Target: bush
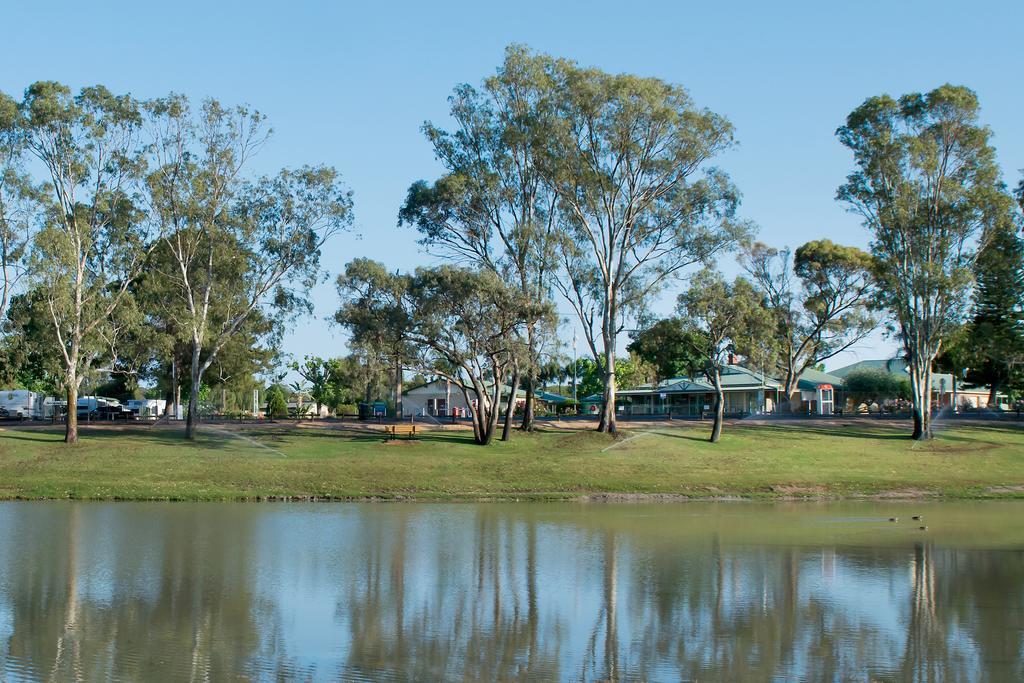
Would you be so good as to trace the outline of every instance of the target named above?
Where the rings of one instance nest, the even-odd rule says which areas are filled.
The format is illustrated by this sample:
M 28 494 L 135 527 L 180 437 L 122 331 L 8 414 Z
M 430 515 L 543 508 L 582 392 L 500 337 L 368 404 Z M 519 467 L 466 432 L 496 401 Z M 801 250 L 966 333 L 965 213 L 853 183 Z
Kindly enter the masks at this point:
M 347 415 L 349 416 L 358 414 L 358 408 L 357 404 L 339 404 L 334 406 L 335 414 L 339 416 Z
M 847 396 L 854 404 L 867 403 L 879 403 L 901 399 L 906 400 L 910 398 L 910 390 L 909 379 L 903 378 L 881 369 L 868 368 L 849 372 L 844 381 L 844 388 Z
M 574 414 L 578 413 L 579 406 L 578 402 L 570 400 L 557 405 L 556 410 L 557 414 L 561 415 Z
M 274 385 L 269 388 L 266 393 L 267 405 L 267 416 L 272 419 L 275 418 L 284 418 L 288 417 L 288 408 L 284 390 L 280 386 Z

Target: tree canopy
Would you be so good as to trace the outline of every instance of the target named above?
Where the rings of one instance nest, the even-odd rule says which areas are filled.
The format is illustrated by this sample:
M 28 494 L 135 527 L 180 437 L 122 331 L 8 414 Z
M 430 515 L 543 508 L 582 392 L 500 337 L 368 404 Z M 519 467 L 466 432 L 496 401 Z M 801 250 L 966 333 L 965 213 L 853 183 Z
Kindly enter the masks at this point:
M 968 311 L 977 239 L 1006 209 L 1008 198 L 1001 183 L 988 128 L 980 123 L 977 95 L 968 88 L 946 84 L 927 93 L 911 93 L 896 99 L 884 95 L 868 98 L 847 117 L 846 124 L 836 131 L 841 142 L 853 152 L 855 167 L 836 195 L 861 217 L 872 237 L 878 303 L 892 315 L 893 328 L 908 362 L 913 393 L 914 439 L 931 439 L 931 365 L 941 350 L 942 342 L 963 319 Z

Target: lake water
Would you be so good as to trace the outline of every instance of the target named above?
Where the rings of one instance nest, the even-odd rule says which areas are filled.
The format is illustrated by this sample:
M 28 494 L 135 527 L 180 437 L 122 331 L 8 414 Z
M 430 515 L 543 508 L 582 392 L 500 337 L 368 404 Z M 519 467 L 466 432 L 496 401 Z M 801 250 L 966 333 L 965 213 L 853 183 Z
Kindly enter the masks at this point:
M 1024 674 L 1024 503 L 600 504 L 242 504 L 0 502 L 0 680 L 699 680 L 1020 681 Z

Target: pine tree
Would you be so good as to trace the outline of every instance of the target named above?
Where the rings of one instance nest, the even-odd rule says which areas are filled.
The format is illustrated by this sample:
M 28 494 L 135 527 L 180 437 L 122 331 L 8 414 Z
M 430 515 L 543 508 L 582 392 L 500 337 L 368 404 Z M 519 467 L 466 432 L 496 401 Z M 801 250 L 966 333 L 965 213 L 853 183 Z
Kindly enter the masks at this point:
M 1024 379 L 1024 274 L 1024 244 L 1013 221 L 1008 219 L 995 225 L 976 263 L 976 286 L 970 338 L 977 349 L 978 364 L 968 375 L 968 380 L 974 383 L 991 385 L 989 403 L 994 406 L 997 391 L 1018 389 Z

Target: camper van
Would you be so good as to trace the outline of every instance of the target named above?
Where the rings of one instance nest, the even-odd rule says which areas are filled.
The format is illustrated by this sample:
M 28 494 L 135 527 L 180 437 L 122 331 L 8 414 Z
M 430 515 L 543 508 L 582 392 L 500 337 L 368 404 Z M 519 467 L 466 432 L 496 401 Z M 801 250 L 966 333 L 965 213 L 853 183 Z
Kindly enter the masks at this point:
M 42 417 L 42 395 L 26 390 L 5 390 L 0 392 L 0 419 L 37 419 Z
M 132 399 L 127 402 L 127 406 L 132 412 L 135 417 L 141 419 L 149 419 L 158 418 L 165 412 L 167 400 L 159 399 Z

